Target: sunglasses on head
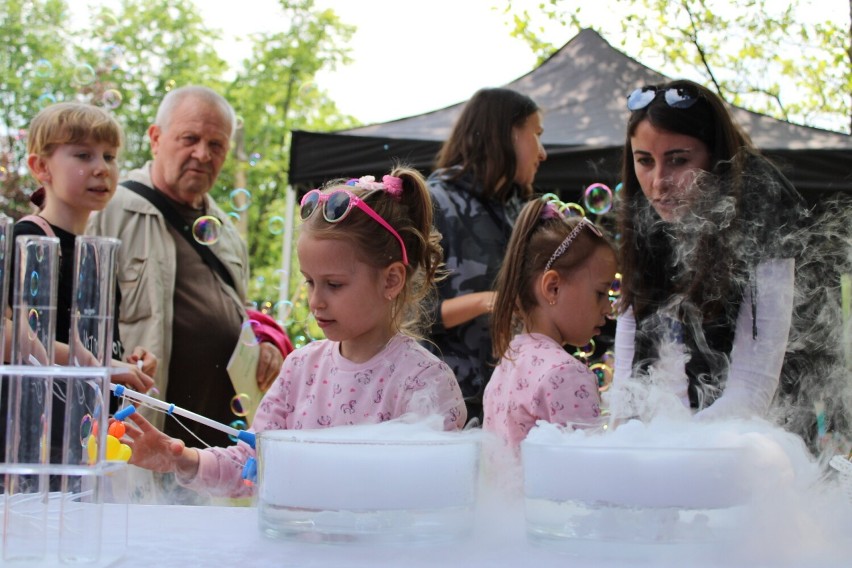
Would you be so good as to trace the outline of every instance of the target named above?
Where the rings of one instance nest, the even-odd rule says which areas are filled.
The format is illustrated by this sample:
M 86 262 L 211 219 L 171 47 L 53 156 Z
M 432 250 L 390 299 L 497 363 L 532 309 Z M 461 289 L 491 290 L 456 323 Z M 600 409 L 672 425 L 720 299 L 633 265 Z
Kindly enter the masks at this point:
M 394 236 L 399 243 L 402 255 L 402 261 L 407 267 L 408 261 L 406 248 L 401 237 L 395 229 L 358 196 L 346 189 L 337 189 L 327 193 L 323 193 L 318 189 L 313 189 L 305 194 L 300 203 L 300 216 L 303 221 L 308 219 L 317 209 L 322 208 L 323 218 L 329 223 L 338 223 L 347 217 L 353 208 L 358 208 L 372 218 Z
M 663 92 L 665 101 L 671 108 L 687 109 L 694 105 L 698 98 L 697 93 L 686 87 L 673 87 L 664 89 L 656 86 L 645 86 L 636 89 L 629 94 L 627 98 L 627 108 L 631 111 L 643 109 L 656 99 L 659 94 Z

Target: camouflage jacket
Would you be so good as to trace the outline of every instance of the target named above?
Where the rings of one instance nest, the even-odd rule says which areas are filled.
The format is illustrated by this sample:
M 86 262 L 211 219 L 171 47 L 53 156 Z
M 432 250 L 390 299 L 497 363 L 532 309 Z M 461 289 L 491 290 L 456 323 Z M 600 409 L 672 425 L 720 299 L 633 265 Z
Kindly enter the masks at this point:
M 435 226 L 442 236 L 441 240 L 448 277 L 438 284 L 438 298 L 433 307 L 433 325 L 424 346 L 446 362 L 456 375 L 466 401 L 480 405 L 482 393 L 496 363 L 491 354 L 492 346 L 487 315 L 446 330 L 441 323 L 440 313 L 443 300 L 464 294 L 492 290 L 515 221 L 523 204 L 518 192 L 513 193 L 506 203 L 481 198 L 482 190 L 470 176 L 452 179 L 458 172 L 458 167 L 433 171 L 427 181 L 433 201 Z

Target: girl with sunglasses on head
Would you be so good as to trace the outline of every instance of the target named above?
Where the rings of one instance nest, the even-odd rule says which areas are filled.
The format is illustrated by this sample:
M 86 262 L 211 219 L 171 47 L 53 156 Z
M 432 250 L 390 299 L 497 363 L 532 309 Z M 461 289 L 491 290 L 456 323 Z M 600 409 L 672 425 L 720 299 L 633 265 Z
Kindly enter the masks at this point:
M 516 223 L 496 283 L 496 297 L 491 326 L 495 357 L 502 357 L 484 392 L 484 429 L 494 433 L 509 447 L 517 451 L 521 442 L 538 420 L 577 426 L 597 424 L 601 411 L 597 377 L 586 365 L 569 354 L 563 345 L 582 346 L 599 333 L 612 309 L 608 295 L 616 274 L 616 253 L 612 244 L 594 224 L 584 217 L 565 218 L 552 202 L 540 199 L 527 202 Z
M 379 183 L 370 177 L 329 184 L 324 189 L 309 191 L 301 201 L 302 224 L 296 252 L 308 289 L 309 308 L 326 337 L 289 354 L 278 377 L 263 399 L 252 424 L 252 430 L 313 429 L 344 425 L 378 423 L 406 415 L 420 416 L 441 415 L 446 430 L 462 428 L 467 417 L 460 389 L 450 369 L 416 341 L 424 313 L 423 298 L 432 291 L 442 261 L 438 238 L 432 227 L 432 205 L 423 178 L 415 169 L 397 168 Z M 242 466 L 255 452 L 243 442 L 228 448 L 191 449 L 159 432 L 134 413 L 134 428 L 128 429 L 133 453 L 130 463 L 158 471 L 175 472 L 180 484 L 219 495 L 241 496 L 251 491 L 241 480 Z
M 696 83 L 682 80 L 636 89 L 628 97 L 629 120 L 623 158 L 623 188 L 619 216 L 622 292 L 616 333 L 613 414 L 626 418 L 638 412 L 629 395 L 617 402 L 620 387 L 634 384 L 626 379 L 647 377 L 664 352 L 683 353 L 683 374 L 676 394 L 698 419 L 763 416 L 774 413 L 773 400 L 788 399 L 797 403 L 778 418 L 792 430 L 803 434 L 814 429 L 816 422 L 811 398 L 819 395 L 809 375 L 829 379 L 832 341 L 820 329 L 800 330 L 816 321 L 816 313 L 833 305 L 828 288 L 820 285 L 817 297 L 804 275 L 817 266 L 806 255 L 812 226 L 805 202 L 785 176 L 755 148 L 716 94 Z
M 435 171 L 429 176 L 428 183 L 435 206 L 435 224 L 440 235 L 449 276 L 438 285 L 438 300 L 433 305 L 433 324 L 425 346 L 447 363 L 456 375 L 467 403 L 469 417 L 477 424 L 481 421 L 483 391 L 494 368 L 488 318 L 494 299 L 492 288 L 515 221 L 526 199 L 533 195 L 533 182 L 539 166 L 547 157 L 541 139 L 543 132 L 543 113 L 536 103 L 524 94 L 503 87 L 479 90 L 467 103 L 437 157 Z

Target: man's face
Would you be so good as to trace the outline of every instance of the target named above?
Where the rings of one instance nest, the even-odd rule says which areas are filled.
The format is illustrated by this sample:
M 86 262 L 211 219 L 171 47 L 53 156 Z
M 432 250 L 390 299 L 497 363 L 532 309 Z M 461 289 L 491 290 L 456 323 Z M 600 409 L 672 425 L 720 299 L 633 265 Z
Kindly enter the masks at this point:
M 202 204 L 204 195 L 212 188 L 228 153 L 232 126 L 228 115 L 214 104 L 189 96 L 180 101 L 171 114 L 170 122 L 161 126 L 153 124 L 148 131 L 154 157 L 151 174 L 154 185 L 174 200 L 196 207 Z

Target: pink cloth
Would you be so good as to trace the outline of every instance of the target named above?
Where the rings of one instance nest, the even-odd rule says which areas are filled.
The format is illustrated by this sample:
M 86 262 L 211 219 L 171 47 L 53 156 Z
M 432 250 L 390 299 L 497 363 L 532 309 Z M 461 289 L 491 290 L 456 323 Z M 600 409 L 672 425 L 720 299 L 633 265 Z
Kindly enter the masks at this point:
M 249 320 L 257 322 L 258 325 L 253 326 L 253 330 L 258 341 L 262 342 L 266 341 L 275 345 L 281 353 L 284 359 L 294 350 L 294 348 L 288 336 L 278 323 L 271 317 L 261 312 L 255 310 L 247 309 L 246 312 Z
M 412 413 L 422 416 L 437 414 L 444 415 L 444 429 L 453 430 L 462 428 L 466 419 L 466 410 L 458 383 L 449 367 L 409 337 L 397 334 L 383 350 L 366 363 L 354 363 L 340 356 L 338 342 L 324 340 L 311 343 L 291 353 L 285 360 L 280 374 L 261 402 L 252 425 L 252 431 L 295 429 L 316 429 L 345 425 L 379 423 Z M 253 490 L 242 482 L 242 468 L 248 458 L 256 456 L 254 451 L 243 442 L 231 447 L 199 450 L 200 460 L 198 473 L 193 480 L 178 480 L 186 486 L 218 495 L 241 496 L 250 495 Z
M 502 358 L 484 391 L 484 429 L 497 435 L 509 446 L 516 450 L 538 419 L 559 424 L 575 423 L 588 424 L 595 423 L 600 415 L 600 399 L 596 376 L 587 366 L 570 355 L 554 340 L 542 334 L 521 334 L 514 337 L 510 344 L 509 353 L 513 359 Z

